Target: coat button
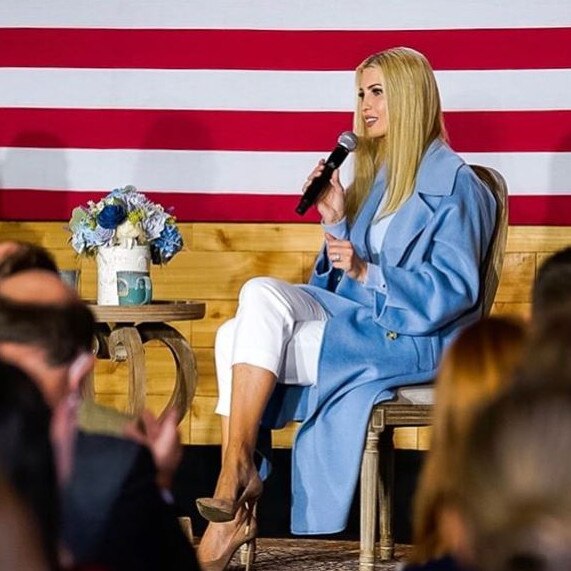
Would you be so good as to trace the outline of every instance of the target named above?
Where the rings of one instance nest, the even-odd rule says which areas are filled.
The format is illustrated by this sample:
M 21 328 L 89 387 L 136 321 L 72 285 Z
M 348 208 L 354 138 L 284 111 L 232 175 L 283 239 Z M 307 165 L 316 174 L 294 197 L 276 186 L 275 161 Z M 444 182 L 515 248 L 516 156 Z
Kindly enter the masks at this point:
M 398 335 L 396 332 L 392 331 L 387 331 L 386 336 L 387 339 L 392 340 L 396 340 L 398 336 Z

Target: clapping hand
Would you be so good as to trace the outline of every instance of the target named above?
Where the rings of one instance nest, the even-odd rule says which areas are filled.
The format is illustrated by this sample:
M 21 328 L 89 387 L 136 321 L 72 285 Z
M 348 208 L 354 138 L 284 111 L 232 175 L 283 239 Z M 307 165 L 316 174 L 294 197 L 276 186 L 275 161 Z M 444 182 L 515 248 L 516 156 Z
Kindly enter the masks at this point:
M 169 409 L 160 421 L 148 410 L 144 410 L 137 422 L 128 424 L 125 430 L 125 436 L 132 439 L 149 448 L 152 454 L 157 470 L 157 482 L 160 488 L 171 489 L 173 478 L 182 458 L 182 446 L 177 425 L 177 413 L 175 409 Z

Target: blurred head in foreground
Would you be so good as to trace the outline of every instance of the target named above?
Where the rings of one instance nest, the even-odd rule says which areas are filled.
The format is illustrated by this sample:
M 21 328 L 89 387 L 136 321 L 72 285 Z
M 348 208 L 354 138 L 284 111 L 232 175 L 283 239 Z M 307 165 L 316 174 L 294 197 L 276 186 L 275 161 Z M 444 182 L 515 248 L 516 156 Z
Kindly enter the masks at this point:
M 514 371 L 519 363 L 525 343 L 526 330 L 522 322 L 502 317 L 489 317 L 481 320 L 463 330 L 444 354 L 436 381 L 434 417 L 431 446 L 421 473 L 414 501 L 414 561 L 423 562 L 448 554 L 454 550 L 454 529 L 449 528 L 446 509 L 451 492 L 456 483 L 458 459 L 468 430 L 479 407 L 494 397 L 509 384 Z
M 460 525 L 464 539 L 463 553 L 466 562 L 479 569 L 490 571 L 545 571 L 571 569 L 571 389 L 553 385 L 540 386 L 539 382 L 535 387 L 515 387 L 489 404 L 477 414 L 468 435 L 459 473 L 461 482 L 456 491 Z

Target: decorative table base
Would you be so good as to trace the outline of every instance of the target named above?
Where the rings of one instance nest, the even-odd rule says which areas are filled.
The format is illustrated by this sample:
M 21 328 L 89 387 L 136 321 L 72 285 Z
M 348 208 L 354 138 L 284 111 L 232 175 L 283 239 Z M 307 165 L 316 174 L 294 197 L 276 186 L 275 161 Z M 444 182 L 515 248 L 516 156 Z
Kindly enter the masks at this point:
M 90 304 L 90 308 L 94 314 L 97 323 L 96 344 L 96 357 L 104 359 L 110 359 L 117 362 L 127 361 L 129 367 L 128 412 L 137 416 L 144 410 L 146 398 L 146 374 L 144 344 L 153 340 L 160 341 L 168 348 L 174 360 L 176 368 L 176 375 L 172 394 L 161 416 L 171 407 L 176 408 L 179 423 L 190 408 L 196 390 L 197 378 L 196 360 L 192 349 L 186 338 L 166 322 L 201 319 L 205 313 L 205 303 L 190 301 L 188 302 L 154 302 L 150 305 L 136 306 L 106 306 Z M 86 396 L 93 395 L 93 383 L 86 384 L 85 392 Z

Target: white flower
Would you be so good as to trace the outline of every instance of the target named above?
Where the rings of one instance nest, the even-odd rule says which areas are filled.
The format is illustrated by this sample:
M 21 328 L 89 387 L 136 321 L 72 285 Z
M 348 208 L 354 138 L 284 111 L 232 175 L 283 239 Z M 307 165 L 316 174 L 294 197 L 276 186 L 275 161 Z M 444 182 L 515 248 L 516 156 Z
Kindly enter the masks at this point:
M 135 240 L 141 237 L 144 238 L 144 235 L 140 223 L 133 224 L 130 220 L 127 219 L 117 227 L 116 232 L 116 236 L 119 240 L 130 239 Z

